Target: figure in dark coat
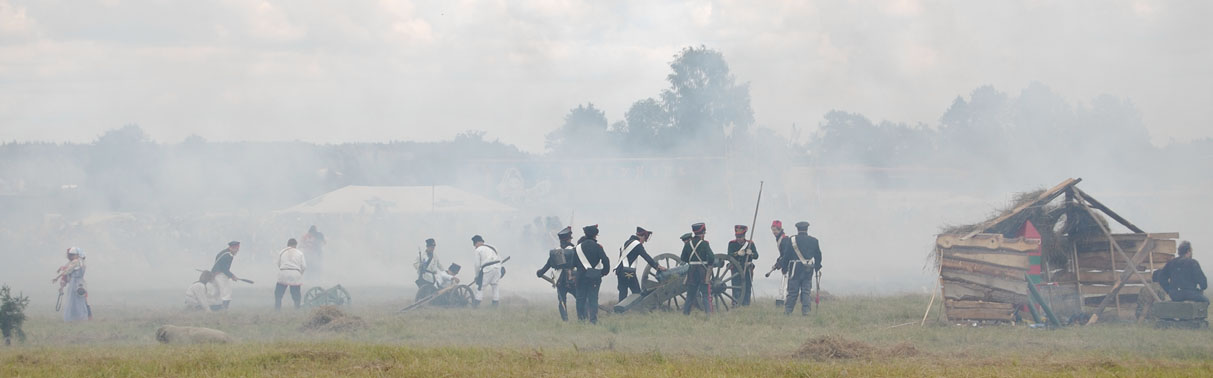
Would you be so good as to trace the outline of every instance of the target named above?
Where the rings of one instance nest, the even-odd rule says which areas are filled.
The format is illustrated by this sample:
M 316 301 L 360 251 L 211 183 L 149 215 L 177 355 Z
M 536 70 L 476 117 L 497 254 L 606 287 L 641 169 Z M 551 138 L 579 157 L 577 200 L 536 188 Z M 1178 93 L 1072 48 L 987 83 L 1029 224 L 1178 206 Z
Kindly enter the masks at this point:
M 806 233 L 810 223 L 801 221 L 796 224 L 798 234 L 792 237 L 786 245 L 781 242 L 781 253 L 777 265 L 788 277 L 787 291 L 785 301 L 785 314 L 791 314 L 798 299 L 802 302 L 801 311 L 803 315 L 808 315 L 810 311 L 812 281 L 815 271 L 821 269 L 821 253 L 818 240 Z
M 759 258 L 753 241 L 745 239 L 748 227 L 744 225 L 735 225 L 735 239 L 730 241 L 728 245 L 728 255 L 745 267 L 739 271 L 735 266 L 731 273 L 733 277 L 731 281 L 733 301 L 733 305 L 749 306 L 751 301 L 754 267 L 753 262 Z
M 1189 241 L 1183 241 L 1178 248 L 1178 257 L 1170 261 L 1161 269 L 1153 273 L 1152 280 L 1160 284 L 1169 295 L 1172 301 L 1191 301 L 1208 303 L 1209 299 L 1202 293 L 1207 287 L 1207 278 L 1197 261 L 1192 258 L 1192 250 Z
M 577 295 L 576 288 L 576 280 L 574 276 L 576 273 L 576 258 L 569 259 L 565 257 L 563 265 L 555 260 L 558 258 L 554 256 L 550 256 L 544 267 L 537 271 L 537 276 L 542 278 L 549 269 L 555 269 L 556 273 L 558 277 L 555 284 L 557 290 L 558 308 L 562 320 L 568 321 L 567 306 L 567 295 L 572 294 L 576 302 Z M 572 230 L 570 226 L 557 233 L 560 243 L 560 249 L 562 252 L 571 250 L 575 247 L 572 242 Z
M 603 248 L 596 240 L 599 231 L 597 225 L 583 227 L 584 235 L 577 245 L 577 258 L 578 274 L 576 278 L 577 291 L 576 300 L 579 320 L 588 320 L 595 325 L 597 321 L 599 288 L 603 277 L 610 272 L 609 258 L 605 253 Z
M 709 313 L 712 306 L 709 291 L 710 278 L 709 269 L 715 262 L 715 257 L 708 242 L 704 238 L 707 226 L 703 223 L 697 223 L 692 226 L 693 237 L 685 244 L 680 257 L 683 262 L 690 265 L 686 278 L 687 295 L 683 310 L 684 314 L 689 315 L 693 306 L 699 306 Z M 701 293 L 704 298 L 700 300 Z

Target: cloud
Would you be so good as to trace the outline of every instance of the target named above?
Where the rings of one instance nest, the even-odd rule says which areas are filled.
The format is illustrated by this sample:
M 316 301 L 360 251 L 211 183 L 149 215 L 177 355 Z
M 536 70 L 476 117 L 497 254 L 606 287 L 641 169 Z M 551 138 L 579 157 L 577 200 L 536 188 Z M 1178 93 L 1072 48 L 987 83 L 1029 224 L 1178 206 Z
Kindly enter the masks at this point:
M 23 40 L 32 38 L 36 36 L 37 28 L 37 21 L 28 15 L 26 8 L 14 5 L 6 0 L 0 0 L 0 42 Z
M 1131 99 L 1140 106 L 1155 141 L 1213 136 L 1213 112 L 1204 110 L 1213 98 L 1205 83 L 1213 82 L 1213 50 L 1197 48 L 1209 44 L 1213 29 L 1202 17 L 1213 12 L 1211 2 L 1161 3 L 1130 1 L 1058 2 L 1024 1 L 944 3 L 902 0 L 876 2 L 732 1 L 502 1 L 408 2 L 240 1 L 167 3 L 147 0 L 72 3 L 0 0 L 0 120 L 5 140 L 89 140 L 109 128 L 139 122 L 156 140 L 175 141 L 195 133 L 210 140 L 291 139 L 322 141 L 436 140 L 471 128 L 532 151 L 542 150 L 543 135 L 557 127 L 568 109 L 593 101 L 615 122 L 633 102 L 656 95 L 666 84 L 667 64 L 681 47 L 703 44 L 722 51 L 739 81 L 750 83 L 757 123 L 788 134 L 794 122 L 808 133 L 831 108 L 859 112 L 874 120 L 933 123 L 954 97 L 989 83 L 1011 93 L 1039 80 L 1070 98 L 1083 99 L 1106 93 Z

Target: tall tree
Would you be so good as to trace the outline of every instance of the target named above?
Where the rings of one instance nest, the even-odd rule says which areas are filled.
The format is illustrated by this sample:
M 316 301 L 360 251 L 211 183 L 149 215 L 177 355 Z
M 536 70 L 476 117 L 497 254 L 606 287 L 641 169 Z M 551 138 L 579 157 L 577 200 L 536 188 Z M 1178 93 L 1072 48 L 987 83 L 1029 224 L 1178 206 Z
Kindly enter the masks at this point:
M 564 118 L 564 123 L 560 128 L 548 134 L 545 143 L 546 147 L 556 154 L 570 156 L 585 156 L 602 150 L 605 146 L 609 145 L 611 135 L 608 132 L 608 122 L 603 111 L 598 109 L 591 102 L 570 110 Z
M 674 139 L 699 141 L 682 145 L 701 152 L 704 148 L 722 150 L 728 134 L 745 131 L 754 121 L 747 83 L 737 84 L 722 53 L 702 46 L 683 48 L 670 64 L 672 72 L 667 77 L 671 87 L 662 92 L 661 99 L 670 116 L 672 127 L 660 136 L 664 143 L 671 143 Z

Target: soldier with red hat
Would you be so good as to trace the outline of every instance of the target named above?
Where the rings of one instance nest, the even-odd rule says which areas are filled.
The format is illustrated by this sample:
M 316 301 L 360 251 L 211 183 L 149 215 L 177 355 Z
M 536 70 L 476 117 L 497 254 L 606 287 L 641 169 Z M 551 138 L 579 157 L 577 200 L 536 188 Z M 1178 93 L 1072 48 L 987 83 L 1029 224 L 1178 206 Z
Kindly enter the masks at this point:
M 619 257 L 620 263 L 615 269 L 617 280 L 618 298 L 621 303 L 631 293 L 640 293 L 641 290 L 635 266 L 636 259 L 643 258 L 649 266 L 653 267 L 659 271 L 666 269 L 658 265 L 642 245 L 647 242 L 651 236 L 652 232 L 638 226 L 635 235 L 630 236 L 620 249 Z
M 727 248 L 728 254 L 744 267 L 740 272 L 735 266 L 732 271 L 733 277 L 731 284 L 734 305 L 749 306 L 751 301 L 752 287 L 754 266 L 753 261 L 758 260 L 758 254 L 754 245 L 753 241 L 745 239 L 748 227 L 744 225 L 735 225 L 735 239 L 730 241 Z
M 693 236 L 684 246 L 680 259 L 686 264 L 690 265 L 686 278 L 687 293 L 686 300 L 683 310 L 684 314 L 689 315 L 693 306 L 698 305 L 703 306 L 704 312 L 709 312 L 711 298 L 708 294 L 710 279 L 709 269 L 715 262 L 714 254 L 704 236 L 707 226 L 703 223 L 696 223 L 691 226 Z M 699 294 L 705 297 L 706 306 L 700 303 Z

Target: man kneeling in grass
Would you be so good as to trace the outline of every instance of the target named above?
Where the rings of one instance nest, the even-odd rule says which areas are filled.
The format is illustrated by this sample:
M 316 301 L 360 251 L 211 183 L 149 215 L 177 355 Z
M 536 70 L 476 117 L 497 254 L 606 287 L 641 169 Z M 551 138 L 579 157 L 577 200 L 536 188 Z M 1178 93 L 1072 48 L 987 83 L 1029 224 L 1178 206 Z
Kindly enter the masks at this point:
M 219 310 L 223 308 L 218 289 L 214 282 L 214 274 L 209 271 L 202 271 L 198 280 L 189 286 L 185 294 L 187 310 L 198 311 L 205 311 L 209 312 Z

